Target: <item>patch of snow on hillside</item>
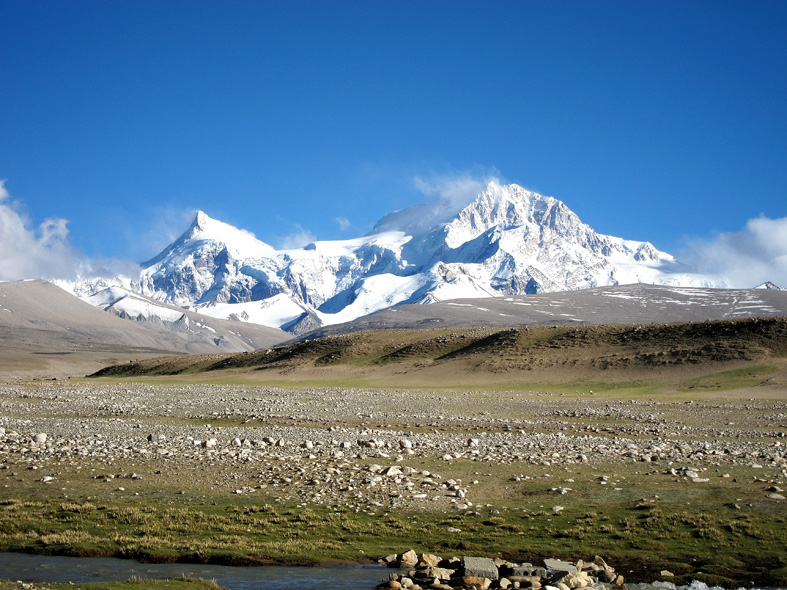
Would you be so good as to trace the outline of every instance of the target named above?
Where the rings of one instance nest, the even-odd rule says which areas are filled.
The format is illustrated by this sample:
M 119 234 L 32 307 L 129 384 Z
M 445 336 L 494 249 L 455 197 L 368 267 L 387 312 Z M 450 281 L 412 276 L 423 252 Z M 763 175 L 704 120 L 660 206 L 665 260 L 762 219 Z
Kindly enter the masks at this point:
M 402 277 L 386 273 L 365 279 L 357 290 L 355 300 L 337 313 L 331 314 L 320 312 L 315 312 L 324 325 L 330 325 L 347 322 L 408 300 L 429 281 L 423 274 L 414 275 L 409 277 Z
M 89 303 L 106 311 L 113 310 L 133 319 L 156 317 L 166 322 L 177 322 L 185 314 L 176 310 L 161 306 L 141 298 L 118 287 L 112 287 L 84 299 Z

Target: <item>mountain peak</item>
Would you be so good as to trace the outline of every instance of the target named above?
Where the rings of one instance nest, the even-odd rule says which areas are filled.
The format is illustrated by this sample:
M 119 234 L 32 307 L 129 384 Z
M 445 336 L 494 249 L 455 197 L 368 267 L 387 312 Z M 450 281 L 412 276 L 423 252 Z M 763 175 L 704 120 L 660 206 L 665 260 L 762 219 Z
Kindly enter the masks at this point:
M 197 212 L 192 226 L 194 229 L 205 230 L 207 225 L 214 220 L 202 211 L 200 210 Z
M 353 240 L 323 242 L 300 249 L 278 251 L 244 231 L 197 211 L 187 232 L 142 268 L 139 291 L 161 301 L 190 306 L 214 305 L 212 313 L 249 318 L 296 331 L 315 318 L 322 324 L 346 321 L 395 304 L 484 296 L 503 296 L 628 283 L 649 283 L 724 286 L 705 276 L 678 274 L 672 257 L 655 249 L 651 244 L 598 234 L 557 198 L 541 195 L 516 184 L 503 185 L 495 181 L 473 187 L 479 194 L 471 195 L 465 187 L 441 193 L 440 198 L 384 216 L 367 236 Z
M 573 230 L 582 225 L 577 216 L 572 212 L 559 200 L 530 191 L 516 184 L 502 185 L 492 181 L 484 191 L 458 213 L 447 225 L 447 236 L 446 241 L 450 246 L 455 248 L 495 227 L 505 230 L 520 226 L 527 225 L 557 228 L 564 231 L 569 228 Z
M 200 209 L 196 215 L 193 223 L 180 239 L 188 240 L 211 241 L 221 244 L 246 250 L 260 250 L 268 254 L 274 252 L 272 247 L 258 240 L 252 233 L 229 224 L 210 217 Z
M 191 225 L 184 235 L 194 236 L 198 233 L 223 234 L 227 235 L 239 232 L 250 235 L 248 231 L 242 230 L 211 217 L 201 210 L 198 210 Z
M 180 237 L 157 256 L 141 265 L 145 269 L 170 261 L 179 260 L 185 257 L 193 256 L 195 251 L 207 248 L 218 251 L 225 249 L 237 259 L 256 258 L 272 255 L 275 251 L 272 247 L 259 240 L 251 233 L 210 217 L 199 209 L 190 227 Z
M 413 236 L 424 233 L 454 221 L 463 211 L 486 196 L 487 199 L 498 200 L 507 194 L 497 181 L 491 180 L 479 194 L 470 195 L 448 195 L 387 214 L 379 220 L 369 235 L 390 231 L 400 231 Z M 519 188 L 516 184 L 510 186 Z

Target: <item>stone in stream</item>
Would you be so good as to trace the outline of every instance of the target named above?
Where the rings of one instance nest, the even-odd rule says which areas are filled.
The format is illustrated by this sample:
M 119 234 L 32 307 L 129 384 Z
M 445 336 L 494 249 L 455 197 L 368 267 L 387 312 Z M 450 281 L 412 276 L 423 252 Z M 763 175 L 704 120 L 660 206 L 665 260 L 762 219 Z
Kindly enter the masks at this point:
M 441 561 L 440 557 L 433 554 L 421 554 L 419 558 L 419 565 L 437 567 Z
M 592 581 L 588 573 L 584 572 L 576 572 L 574 573 L 568 573 L 558 579 L 559 582 L 565 585 L 570 589 L 586 587 L 592 585 Z
M 542 578 L 539 576 L 528 576 L 510 575 L 506 578 L 513 583 L 519 583 L 521 588 L 530 588 L 537 589 L 541 588 L 542 584 Z
M 559 572 L 574 573 L 578 572 L 576 566 L 568 562 L 556 559 L 545 559 L 544 564 L 546 568 L 555 572 Z
M 486 578 L 490 580 L 498 580 L 498 569 L 493 560 L 489 558 L 463 556 L 463 569 L 465 577 L 473 577 Z
M 443 568 L 432 566 L 426 566 L 417 570 L 417 574 L 419 577 L 423 577 L 431 579 L 437 579 L 443 581 L 448 581 L 455 572 L 455 570 L 447 568 Z
M 400 567 L 404 569 L 410 569 L 416 567 L 418 560 L 418 556 L 414 550 L 409 550 L 401 555 L 399 559 Z

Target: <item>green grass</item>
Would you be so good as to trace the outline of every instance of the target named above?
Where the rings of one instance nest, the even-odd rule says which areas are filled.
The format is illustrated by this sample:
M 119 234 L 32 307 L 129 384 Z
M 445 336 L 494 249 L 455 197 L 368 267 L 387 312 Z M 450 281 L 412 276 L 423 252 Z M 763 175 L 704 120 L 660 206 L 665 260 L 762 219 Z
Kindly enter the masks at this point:
M 769 585 L 784 585 L 786 562 L 783 546 L 787 533 L 787 515 L 776 509 L 781 505 L 765 499 L 761 483 L 753 482 L 751 468 L 729 469 L 730 478 L 722 478 L 720 472 L 706 472 L 711 481 L 698 485 L 641 464 L 553 466 L 481 464 L 464 460 L 448 463 L 435 459 L 413 460 L 413 467 L 438 471 L 445 477 L 462 478 L 476 506 L 467 511 L 430 509 L 407 510 L 370 506 L 349 507 L 343 502 L 327 505 L 280 502 L 261 493 L 239 496 L 195 484 L 185 496 L 176 489 L 142 481 L 134 483 L 140 496 L 113 494 L 90 476 L 67 475 L 82 493 L 65 499 L 54 487 L 34 497 L 30 491 L 41 484 L 18 485 L 15 496 L 0 501 L 0 550 L 75 555 L 103 555 L 162 561 L 180 560 L 232 564 L 318 564 L 338 559 L 356 561 L 411 549 L 448 556 L 466 554 L 494 556 L 499 553 L 518 561 L 554 556 L 588 559 L 599 553 L 612 564 L 633 564 L 643 581 L 656 579 L 662 568 L 689 576 L 708 571 L 742 582 L 753 578 Z M 567 495 L 559 495 L 553 488 L 572 487 Z M 556 504 L 565 507 L 558 515 L 552 511 Z M 609 478 L 608 486 L 600 484 L 602 474 Z
M 689 380 L 683 387 L 684 390 L 708 390 L 723 391 L 755 386 L 760 384 L 768 379 L 778 371 L 777 367 L 769 365 L 757 365 L 738 369 L 719 372 Z

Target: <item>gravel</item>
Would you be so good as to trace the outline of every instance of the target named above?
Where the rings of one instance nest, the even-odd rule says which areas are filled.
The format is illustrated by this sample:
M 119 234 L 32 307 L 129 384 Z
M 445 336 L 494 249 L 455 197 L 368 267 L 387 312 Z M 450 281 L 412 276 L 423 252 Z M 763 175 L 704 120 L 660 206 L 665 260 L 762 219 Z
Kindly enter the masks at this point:
M 171 485 L 190 486 L 185 473 L 200 473 L 213 487 L 242 495 L 263 490 L 274 497 L 368 509 L 376 507 L 422 507 L 466 510 L 474 505 L 473 482 L 452 479 L 421 466 L 428 461 L 441 465 L 463 460 L 483 464 L 559 466 L 641 462 L 664 473 L 702 486 L 710 468 L 742 466 L 776 469 L 787 475 L 786 403 L 775 401 L 709 403 L 691 402 L 563 400 L 558 396 L 495 392 L 493 398 L 445 391 L 374 389 L 300 389 L 215 385 L 82 384 L 57 382 L 0 385 L 0 470 L 43 469 L 41 485 L 56 485 L 55 465 L 108 468 L 96 478 L 142 478 L 143 472 Z M 112 467 L 134 465 L 135 472 L 116 473 Z M 571 487 L 558 487 L 555 494 L 571 493 Z M 610 483 L 608 476 L 599 476 L 599 485 Z

